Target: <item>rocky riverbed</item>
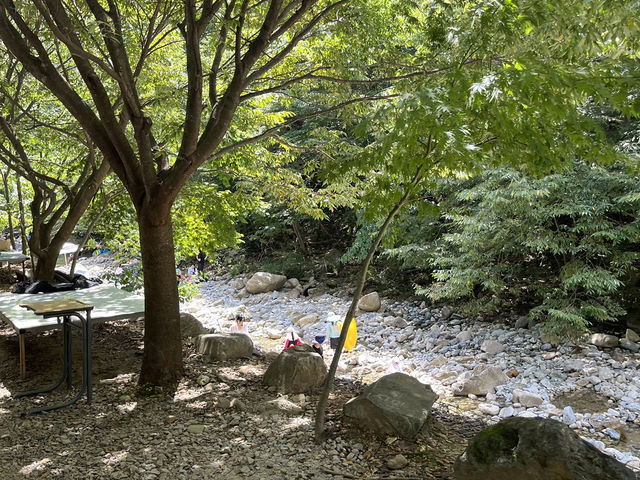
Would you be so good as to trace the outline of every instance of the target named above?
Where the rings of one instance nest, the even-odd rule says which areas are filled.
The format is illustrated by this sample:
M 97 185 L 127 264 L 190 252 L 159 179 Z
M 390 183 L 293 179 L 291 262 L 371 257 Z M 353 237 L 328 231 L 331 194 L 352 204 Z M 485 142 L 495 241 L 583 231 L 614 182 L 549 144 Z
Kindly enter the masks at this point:
M 472 321 L 453 312 L 449 307 L 435 308 L 424 303 L 384 300 L 378 312 L 362 312 L 357 318 L 359 343 L 357 347 L 345 355 L 338 377 L 368 383 L 389 372 L 402 371 L 431 386 L 440 397 L 439 403 L 449 404 L 467 416 L 491 423 L 512 416 L 550 418 L 564 422 L 593 444 L 636 471 L 640 471 L 640 359 L 634 342 L 625 339 L 623 343 L 627 348 L 604 348 L 588 343 L 551 344 L 542 339 L 537 331 L 501 324 Z M 309 341 L 316 335 L 324 333 L 325 319 L 329 311 L 344 316 L 349 305 L 348 295 L 338 296 L 317 291 L 308 296 L 299 295 L 305 288 L 297 287 L 272 292 L 250 295 L 245 290 L 246 279 L 222 279 L 201 284 L 201 296 L 185 307 L 209 327 L 227 330 L 236 311 L 244 311 L 251 318 L 250 333 L 258 343 L 283 338 L 286 328 L 293 326 L 301 336 Z M 481 372 L 486 366 L 505 375 L 493 388 L 493 378 L 485 379 Z M 491 385 L 483 386 L 486 379 Z
M 10 394 L 36 386 L 58 375 L 60 337 L 53 332 L 27 341 L 28 380 L 19 380 L 16 337 L 7 329 L 0 331 L 0 419 L 0 478 L 51 477 L 66 478 L 176 478 L 273 479 L 277 478 L 328 479 L 452 478 L 452 463 L 465 447 L 467 440 L 484 426 L 509 416 L 540 416 L 562 420 L 590 442 L 635 470 L 640 472 L 640 380 L 638 376 L 639 354 L 630 350 L 583 344 L 555 345 L 541 341 L 538 332 L 505 324 L 490 324 L 464 318 L 447 307 L 436 308 L 425 304 L 382 299 L 382 309 L 357 316 L 359 341 L 357 347 L 343 356 L 334 394 L 330 398 L 328 416 L 329 440 L 316 445 L 312 435 L 316 396 L 282 396 L 262 386 L 261 379 L 268 363 L 265 357 L 226 363 L 205 363 L 188 340 L 184 345 L 185 376 L 175 393 L 140 396 L 135 392 L 142 351 L 142 324 L 138 322 L 111 322 L 96 327 L 94 339 L 94 401 L 91 406 L 82 401 L 70 408 L 33 417 L 24 416 L 28 408 L 65 397 L 66 391 L 30 399 L 13 399 Z M 307 340 L 324 331 L 327 313 L 345 314 L 350 300 L 346 292 L 323 293 L 316 285 L 288 283 L 286 290 L 252 295 L 245 291 L 246 278 L 221 277 L 199 284 L 200 295 L 182 307 L 212 329 L 227 331 L 238 310 L 247 313 L 251 337 L 267 352 L 280 352 L 285 330 L 292 325 Z M 424 434 L 414 443 L 391 437 L 380 440 L 341 423 L 341 406 L 367 383 L 393 371 L 403 371 L 432 386 L 439 396 Z M 99 274 L 112 261 L 106 257 L 83 262 L 86 274 Z M 490 367 L 502 374 L 494 388 L 477 379 L 483 367 Z

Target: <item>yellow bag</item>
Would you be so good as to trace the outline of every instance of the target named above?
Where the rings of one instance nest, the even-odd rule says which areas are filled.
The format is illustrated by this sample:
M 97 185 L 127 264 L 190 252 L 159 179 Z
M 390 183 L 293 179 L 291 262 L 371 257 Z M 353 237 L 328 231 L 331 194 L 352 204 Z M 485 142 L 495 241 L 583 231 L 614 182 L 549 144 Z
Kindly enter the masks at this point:
M 349 351 L 354 348 L 357 342 L 357 328 L 355 319 L 352 319 L 350 323 L 347 335 L 345 340 L 344 347 L 343 347 L 345 351 Z M 340 332 L 342 330 L 343 324 L 342 321 L 339 325 Z

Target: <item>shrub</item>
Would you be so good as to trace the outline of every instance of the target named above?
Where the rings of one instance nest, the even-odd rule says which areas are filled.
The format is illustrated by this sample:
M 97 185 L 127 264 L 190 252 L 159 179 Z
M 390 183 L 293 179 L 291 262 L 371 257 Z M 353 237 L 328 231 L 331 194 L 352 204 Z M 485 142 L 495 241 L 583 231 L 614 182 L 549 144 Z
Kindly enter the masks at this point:
M 613 322 L 625 314 L 624 299 L 625 290 L 636 286 L 627 281 L 637 266 L 640 229 L 637 213 L 640 202 L 640 182 L 620 168 L 604 168 L 576 162 L 573 171 L 532 179 L 513 169 L 492 170 L 472 182 L 459 182 L 466 187 L 443 200 L 443 218 L 449 231 L 436 241 L 405 246 L 398 255 L 415 264 L 418 257 L 427 258 L 434 270 L 435 284 L 418 289 L 418 293 L 428 293 L 434 300 L 461 299 L 469 312 L 496 313 L 511 309 L 526 308 L 534 318 L 544 322 L 546 329 L 559 336 L 576 335 L 586 330 L 593 322 Z

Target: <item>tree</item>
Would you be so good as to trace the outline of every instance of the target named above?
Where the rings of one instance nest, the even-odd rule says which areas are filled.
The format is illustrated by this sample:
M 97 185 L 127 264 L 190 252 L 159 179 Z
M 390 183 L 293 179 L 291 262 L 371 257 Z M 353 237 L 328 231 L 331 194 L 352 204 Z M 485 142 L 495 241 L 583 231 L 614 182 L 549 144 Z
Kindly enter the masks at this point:
M 58 110 L 47 100 L 46 96 L 14 59 L 10 58 L 4 65 L 6 74 L 0 87 L 0 103 L 5 107 L 0 114 L 0 161 L 19 176 L 27 180 L 32 188 L 32 198 L 30 204 L 32 231 L 29 241 L 30 251 L 35 260 L 34 279 L 53 281 L 55 268 L 62 245 L 66 242 L 106 176 L 110 171 L 110 167 L 96 151 L 92 142 L 82 132 L 74 120 Z M 23 248 L 26 239 L 23 232 Z
M 43 84 L 80 123 L 124 185 L 137 211 L 145 288 L 145 346 L 140 383 L 164 386 L 175 384 L 182 372 L 182 361 L 171 208 L 184 184 L 202 164 L 223 159 L 223 155 L 272 135 L 289 121 L 279 113 L 261 115 L 262 126 L 250 121 L 261 101 L 284 89 L 332 72 L 323 62 L 322 51 L 309 48 L 330 41 L 330 33 L 339 23 L 338 11 L 348 0 L 244 1 L 149 0 L 136 2 L 109 0 L 68 4 L 58 0 L 42 0 L 16 5 L 8 0 L 0 1 L 0 36 L 6 47 L 31 74 Z M 336 98 L 346 104 L 362 99 L 348 92 Z M 366 2 L 357 2 L 360 8 L 368 10 Z
M 369 264 L 392 220 L 408 204 L 430 209 L 435 177 L 474 174 L 488 167 L 507 163 L 537 173 L 565 167 L 576 155 L 595 161 L 611 160 L 615 156 L 601 129 L 581 112 L 587 102 L 614 102 L 629 114 L 638 114 L 637 102 L 628 102 L 627 95 L 632 84 L 625 66 L 637 60 L 632 3 L 611 12 L 600 3 L 586 2 L 470 2 L 423 2 L 425 8 L 414 12 L 412 25 L 417 27 L 399 39 L 405 41 L 397 47 L 413 51 L 426 62 L 434 58 L 434 69 L 440 74 L 419 77 L 410 82 L 393 82 L 393 91 L 401 94 L 364 119 L 362 132 L 375 137 L 363 152 L 339 163 L 331 174 L 334 181 L 360 182 L 363 190 L 359 203 L 371 221 L 384 219 L 361 265 L 353 301 L 345 317 L 343 330 L 318 405 L 315 431 L 318 438 L 324 435 L 324 411 L 345 338 L 365 282 Z

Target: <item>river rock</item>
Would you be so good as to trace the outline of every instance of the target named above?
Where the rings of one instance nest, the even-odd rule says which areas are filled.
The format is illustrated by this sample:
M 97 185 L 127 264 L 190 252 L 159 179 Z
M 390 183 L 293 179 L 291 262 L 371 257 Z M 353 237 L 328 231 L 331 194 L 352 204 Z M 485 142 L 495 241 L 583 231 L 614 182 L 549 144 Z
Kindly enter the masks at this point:
M 514 328 L 518 329 L 523 328 L 528 328 L 529 324 L 529 318 L 526 316 L 519 316 L 515 322 Z
M 440 314 L 443 320 L 446 320 L 450 318 L 453 313 L 453 311 L 451 308 L 451 307 L 445 305 L 442 309 L 441 308 Z
M 540 406 L 545 400 L 540 396 L 534 393 L 522 390 L 515 389 L 513 392 L 513 396 L 514 402 L 520 403 L 523 407 L 528 408 Z
M 246 289 L 248 293 L 254 294 L 270 292 L 281 288 L 287 280 L 286 276 L 277 274 L 273 274 L 266 272 L 257 272 L 249 279 L 246 285 Z
M 470 341 L 473 336 L 472 332 L 468 330 L 464 330 L 457 334 L 456 337 L 457 340 L 462 343 L 465 342 Z
M 253 351 L 253 343 L 249 336 L 242 334 L 215 333 L 217 334 L 211 334 L 199 335 L 196 339 L 195 345 L 196 351 L 212 361 L 222 361 L 240 358 L 251 358 Z
M 618 340 L 617 336 L 600 333 L 594 333 L 590 338 L 590 343 L 598 347 L 603 348 L 615 348 L 618 344 Z
M 640 335 L 633 330 L 631 329 L 627 329 L 625 334 L 625 338 L 633 342 L 640 342 Z
M 321 356 L 316 353 L 310 345 L 304 344 L 288 348 L 281 352 L 278 356 L 269 366 L 263 377 L 263 384 L 270 386 L 276 387 L 278 391 L 285 393 L 309 393 L 321 386 L 327 374 L 327 368 Z
M 438 397 L 429 386 L 404 373 L 393 373 L 383 377 L 366 387 L 360 395 L 348 401 L 343 408 L 344 417 L 347 422 L 363 430 L 369 430 L 381 435 L 396 435 L 409 439 L 415 438 L 422 429 L 430 413 L 431 407 Z
M 621 347 L 632 352 L 637 353 L 640 349 L 640 345 L 626 338 L 622 338 L 621 340 L 620 338 L 620 347 Z
M 316 314 L 308 314 L 296 319 L 292 323 L 295 325 L 300 328 L 304 328 L 308 326 L 316 323 L 320 321 L 320 317 Z
M 481 350 L 490 355 L 495 355 L 504 352 L 505 346 L 499 342 L 494 340 L 485 340 L 481 345 Z
M 490 366 L 478 366 L 473 371 L 470 377 L 466 378 L 460 383 L 454 386 L 454 395 L 485 395 L 495 389 L 499 385 L 507 384 L 508 379 L 500 367 Z
M 548 419 L 511 417 L 482 431 L 470 441 L 464 453 L 459 457 L 454 466 L 455 480 L 577 480 L 634 480 L 635 474 L 614 458 L 603 453 L 582 439 L 568 427 L 557 421 Z
M 358 308 L 363 311 L 368 312 L 375 312 L 379 310 L 381 306 L 381 303 L 378 292 L 373 292 L 363 296 L 358 303 Z

